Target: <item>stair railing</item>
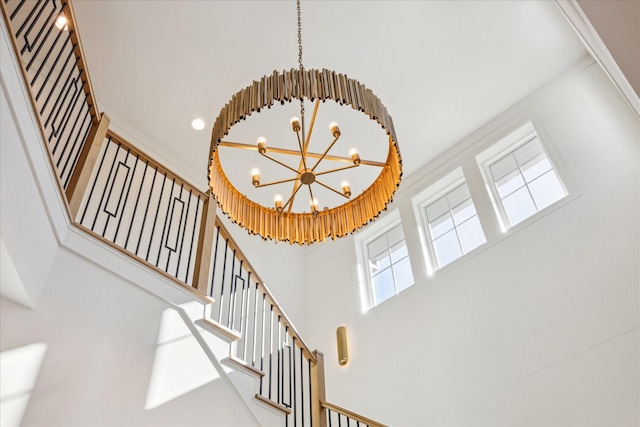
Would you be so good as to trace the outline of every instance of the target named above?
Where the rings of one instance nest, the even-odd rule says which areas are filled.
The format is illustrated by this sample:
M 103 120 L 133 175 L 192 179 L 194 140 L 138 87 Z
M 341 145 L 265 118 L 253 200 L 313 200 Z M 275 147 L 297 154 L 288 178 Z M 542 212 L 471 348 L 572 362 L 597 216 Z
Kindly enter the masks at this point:
M 216 216 L 216 204 L 210 193 L 204 193 L 139 150 L 109 129 L 110 118 L 97 110 L 71 3 L 67 0 L 0 0 L 0 8 L 14 48 L 57 182 L 72 224 L 106 244 L 143 264 L 186 289 L 210 307 L 210 317 L 202 321 L 230 342 L 230 355 L 224 362 L 259 378 L 257 400 L 284 413 L 287 426 L 326 426 L 354 422 L 358 425 L 383 426 L 370 420 L 325 402 L 324 361 L 322 353 L 310 349 L 265 284 Z

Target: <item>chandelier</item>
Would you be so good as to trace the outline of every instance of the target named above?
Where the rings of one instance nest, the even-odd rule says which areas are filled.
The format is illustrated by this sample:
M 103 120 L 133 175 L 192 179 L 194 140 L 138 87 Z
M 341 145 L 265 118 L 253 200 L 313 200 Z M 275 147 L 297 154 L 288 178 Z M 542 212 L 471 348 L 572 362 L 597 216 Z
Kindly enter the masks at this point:
M 301 19 L 300 0 L 297 0 L 298 58 L 299 68 L 266 75 L 235 94 L 221 110 L 213 125 L 209 169 L 209 186 L 220 208 L 233 222 L 266 239 L 301 244 L 309 244 L 329 238 L 334 239 L 346 236 L 372 221 L 387 207 L 399 185 L 402 173 L 402 163 L 392 119 L 379 98 L 369 89 L 354 79 L 331 70 L 305 69 L 302 63 Z M 389 144 L 385 162 L 362 159 L 356 149 L 350 149 L 347 157 L 330 153 L 340 139 L 341 129 L 335 121 L 329 123 L 330 137 L 323 152 L 311 152 L 309 148 L 320 103 L 331 100 L 342 106 L 348 106 L 375 121 L 382 129 Z M 219 147 L 256 150 L 258 154 L 289 174 L 285 179 L 263 181 L 260 170 L 252 168 L 248 177 L 256 189 L 285 184 L 293 186 L 287 195 L 275 194 L 273 205 L 266 206 L 255 201 L 238 190 L 224 172 L 219 155 Z M 224 140 L 233 126 L 266 108 L 270 109 L 273 105 L 290 103 L 295 100 L 300 100 L 300 117 L 292 117 L 289 124 L 297 143 L 296 150 L 268 146 L 266 137 L 258 137 L 255 145 Z M 380 173 L 359 195 L 352 194 L 350 181 L 343 180 L 338 188 L 325 182 L 326 176 L 361 167 L 377 168 Z M 319 189 L 339 196 L 341 201 L 334 206 L 322 207 L 314 194 Z M 297 211 L 294 207 L 295 197 L 309 197 L 308 211 Z M 308 128 L 305 122 L 305 99 L 315 104 Z M 278 159 L 274 155 L 295 157 L 297 165 Z M 327 160 L 340 166 L 326 168 Z

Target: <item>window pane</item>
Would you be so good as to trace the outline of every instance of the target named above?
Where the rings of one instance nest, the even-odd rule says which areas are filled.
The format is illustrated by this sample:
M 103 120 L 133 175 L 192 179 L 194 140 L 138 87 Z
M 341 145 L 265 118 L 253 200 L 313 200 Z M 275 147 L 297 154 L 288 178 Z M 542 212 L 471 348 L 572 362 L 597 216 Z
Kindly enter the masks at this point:
M 392 270 L 389 268 L 372 278 L 373 282 L 375 303 L 378 304 L 387 299 L 395 294 L 393 280 Z
M 387 233 L 388 245 L 391 246 L 403 240 L 404 240 L 404 236 L 403 231 L 401 224 L 398 224 L 398 225 L 394 227 L 390 230 Z
M 518 166 L 513 156 L 510 154 L 493 163 L 490 167 L 489 166 L 494 181 L 496 182 L 500 180 L 507 175 L 518 169 Z
M 405 241 L 403 239 L 403 241 L 397 244 L 393 247 L 390 249 L 391 255 L 391 263 L 395 263 L 404 258 L 408 256 L 408 252 Z
M 506 197 L 502 200 L 504 208 L 507 214 L 511 226 L 515 225 L 534 214 L 537 212 L 536 208 L 526 187 L 525 187 Z
M 435 251 L 439 267 L 443 267 L 444 266 L 461 256 L 462 253 L 455 230 L 453 230 L 433 241 Z
M 555 172 L 552 170 L 530 183 L 529 187 L 539 211 L 564 197 L 566 193 Z
M 465 222 L 458 227 L 458 235 L 462 249 L 465 254 L 486 242 L 486 240 L 478 216 L 474 216 L 474 217 Z
M 447 198 L 449 202 L 449 207 L 453 207 L 458 205 L 464 201 L 470 198 L 470 194 L 468 188 L 466 184 L 462 184 L 447 194 Z
M 426 212 L 428 221 L 431 222 L 440 217 L 448 211 L 449 207 L 445 196 L 441 198 L 430 204 L 426 208 Z
M 437 219 L 433 222 L 429 224 L 430 229 L 433 240 L 450 230 L 454 227 L 453 221 L 449 212 L 446 213 L 446 214 Z
M 525 185 L 524 179 L 518 169 L 505 176 L 500 180 L 496 181 L 496 185 L 501 198 L 507 196 Z
M 453 208 L 452 207 L 453 219 L 456 225 L 457 226 L 466 220 L 470 218 L 476 214 L 475 206 L 473 204 L 472 200 L 469 198 L 461 204 Z
M 537 137 L 536 137 L 531 140 L 518 148 L 514 151 L 514 155 L 519 165 L 523 165 L 528 162 L 535 157 L 539 156 L 540 154 L 544 154 L 542 147 Z
M 393 273 L 395 280 L 397 292 L 399 292 L 405 289 L 414 284 L 414 281 L 411 268 L 410 262 L 408 257 L 393 265 Z
M 370 258 L 370 274 L 374 275 L 378 273 L 382 270 L 390 266 L 390 261 L 388 251 L 385 250 L 383 253 Z
M 527 183 L 528 183 L 552 169 L 551 164 L 548 159 L 544 153 L 542 153 L 528 162 L 522 166 L 522 172 Z
M 386 235 L 383 235 L 370 242 L 367 246 L 368 253 L 370 258 L 372 258 L 382 253 L 387 251 L 388 245 L 387 247 L 387 242 Z

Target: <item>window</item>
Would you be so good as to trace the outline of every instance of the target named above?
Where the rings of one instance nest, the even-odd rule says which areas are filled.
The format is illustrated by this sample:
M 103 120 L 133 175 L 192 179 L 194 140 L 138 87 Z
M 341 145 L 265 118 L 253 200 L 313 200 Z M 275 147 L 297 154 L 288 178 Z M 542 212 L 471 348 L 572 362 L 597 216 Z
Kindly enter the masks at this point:
M 424 217 L 428 228 L 434 260 L 437 268 L 441 268 L 486 242 L 486 240 L 467 185 L 463 182 L 437 199 L 427 203 L 424 207 Z
M 526 129 L 528 134 L 518 139 L 514 136 L 517 142 L 506 150 L 484 163 L 485 175 L 491 183 L 494 197 L 499 201 L 498 207 L 501 212 L 504 223 L 511 227 L 521 222 L 566 196 L 567 192 L 542 145 L 538 136 L 530 123 Z
M 379 224 L 385 228 L 375 234 L 367 233 L 360 239 L 361 259 L 366 276 L 366 282 L 368 298 L 363 295 L 363 299 L 368 300 L 368 307 L 362 307 L 366 309 L 379 304 L 414 284 L 414 280 L 402 225 L 399 221 L 399 216 L 396 214 L 384 219 L 393 219 L 390 225 L 388 221 L 383 221 Z

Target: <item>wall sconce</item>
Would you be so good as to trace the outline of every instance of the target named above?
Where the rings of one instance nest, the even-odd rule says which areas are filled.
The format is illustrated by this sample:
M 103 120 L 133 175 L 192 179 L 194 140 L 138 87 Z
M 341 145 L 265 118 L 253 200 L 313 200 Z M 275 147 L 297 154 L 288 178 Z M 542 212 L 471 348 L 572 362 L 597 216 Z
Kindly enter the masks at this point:
M 349 361 L 348 346 L 347 331 L 345 326 L 341 326 L 336 330 L 337 338 L 338 361 L 341 366 L 345 366 Z

